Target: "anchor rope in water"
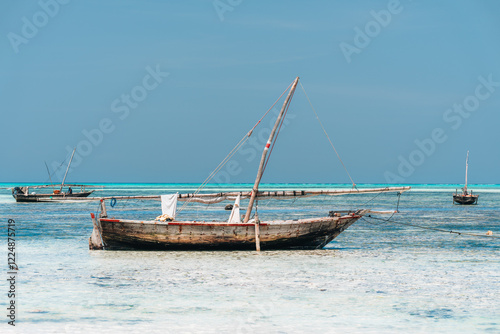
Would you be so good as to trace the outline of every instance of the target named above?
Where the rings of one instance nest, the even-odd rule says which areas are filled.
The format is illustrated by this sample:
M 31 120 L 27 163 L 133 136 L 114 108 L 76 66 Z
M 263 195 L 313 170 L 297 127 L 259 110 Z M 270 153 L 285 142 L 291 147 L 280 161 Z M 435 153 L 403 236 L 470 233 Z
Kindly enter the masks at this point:
M 397 203 L 396 210 L 394 210 L 389 218 L 385 219 L 383 219 L 385 221 L 390 221 L 395 214 L 399 212 L 399 207 L 401 195 L 403 193 L 399 192 L 396 194 L 398 195 L 398 199 Z M 382 193 L 378 193 L 378 194 L 368 201 L 363 204 L 363 206 L 365 205 L 376 198 L 376 197 L 380 195 Z M 363 216 L 362 219 L 366 221 Z M 374 218 L 369 215 L 367 216 L 373 218 Z M 378 219 L 381 220 L 383 220 L 380 218 Z
M 400 222 L 392 220 L 394 214 L 399 212 L 399 207 L 401 195 L 401 192 L 398 192 L 398 198 L 396 210 L 392 213 L 390 217 L 386 219 L 382 218 L 373 217 L 369 215 L 362 217 L 361 220 L 373 225 L 380 225 L 384 223 L 391 223 L 401 225 L 414 227 L 422 229 L 431 230 L 441 232 L 461 235 L 474 236 L 483 237 L 496 238 L 496 239 L 500 238 L 499 236 L 495 236 L 486 234 L 479 234 L 475 233 L 461 232 L 430 227 L 426 227 L 406 222 Z M 370 218 L 374 220 L 380 221 L 380 223 L 376 224 L 364 218 Z M 381 193 L 379 193 L 366 203 L 367 203 L 376 198 Z
M 428 227 L 418 225 L 406 222 L 400 222 L 392 220 L 391 219 L 392 215 L 390 218 L 386 219 L 379 218 L 369 215 L 367 216 L 360 218 L 369 224 L 373 224 L 373 222 L 371 222 L 365 219 L 365 217 L 366 217 L 384 222 L 394 223 L 395 224 L 414 227 L 422 229 L 430 230 L 434 231 L 447 233 L 460 235 L 475 236 L 479 237 L 496 238 L 496 239 L 500 238 L 499 236 L 496 236 L 484 234 L 471 233 L 465 232 L 460 232 L 451 230 L 447 230 L 438 228 Z
M 309 98 L 305 90 L 300 81 L 299 82 L 304 93 L 311 107 L 311 108 L 315 115 L 321 127 L 332 147 L 345 170 L 347 174 L 350 179 L 353 186 L 353 188 L 357 189 L 356 185 L 346 167 L 337 151 L 334 146 L 332 141 L 329 136 L 324 127 Z

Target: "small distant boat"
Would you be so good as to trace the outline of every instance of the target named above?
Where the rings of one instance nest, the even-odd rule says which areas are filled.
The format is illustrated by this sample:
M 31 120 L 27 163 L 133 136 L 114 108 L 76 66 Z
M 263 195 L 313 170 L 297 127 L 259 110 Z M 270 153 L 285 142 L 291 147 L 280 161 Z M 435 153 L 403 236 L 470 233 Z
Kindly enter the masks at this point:
M 473 195 L 472 191 L 469 191 L 467 187 L 468 162 L 469 151 L 467 151 L 466 165 L 465 184 L 463 188 L 462 189 L 462 193 L 458 193 L 457 189 L 455 193 L 453 196 L 453 203 L 455 204 L 466 205 L 473 205 L 477 204 L 479 195 Z
M 17 202 L 46 202 L 68 200 L 77 198 L 88 197 L 95 190 L 87 191 L 85 187 L 94 187 L 90 185 L 76 184 L 55 184 L 53 185 L 43 185 L 21 186 L 12 188 L 12 194 L 16 201 Z M 49 188 L 53 188 L 53 191 L 48 193 L 39 193 L 35 192 L 29 193 L 30 189 L 46 189 Z M 80 188 L 80 191 L 74 192 L 72 188 Z M 64 187 L 67 187 L 64 192 Z
M 94 187 L 90 185 L 78 184 L 65 184 L 66 177 L 68 172 L 76 149 L 74 149 L 67 167 L 62 183 L 60 184 L 35 185 L 29 186 L 19 186 L 11 188 L 13 197 L 15 198 L 16 202 L 45 202 L 69 200 L 77 198 L 88 197 L 95 190 L 87 191 L 85 187 Z M 52 193 L 48 192 L 38 193 L 34 192 L 30 193 L 30 189 L 47 189 L 52 187 Z M 73 188 L 80 188 L 80 191 L 73 191 Z M 50 171 L 49 173 L 49 179 L 50 177 Z

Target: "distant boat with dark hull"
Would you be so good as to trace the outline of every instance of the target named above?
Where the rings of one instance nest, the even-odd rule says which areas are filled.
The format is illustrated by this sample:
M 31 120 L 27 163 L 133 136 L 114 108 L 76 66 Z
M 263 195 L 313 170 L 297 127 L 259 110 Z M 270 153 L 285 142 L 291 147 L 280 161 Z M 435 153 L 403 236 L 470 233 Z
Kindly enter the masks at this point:
M 57 201 L 70 200 L 76 198 L 81 198 L 87 197 L 94 192 L 94 190 L 88 191 L 84 188 L 90 185 L 70 184 L 65 185 L 42 185 L 26 186 L 16 187 L 12 188 L 12 194 L 16 201 L 17 202 L 46 202 Z M 50 193 L 34 193 L 36 192 L 29 193 L 30 188 L 33 189 L 41 189 L 52 188 L 52 187 L 60 189 L 55 189 Z M 75 188 L 80 187 L 80 192 L 73 192 L 73 187 Z M 63 186 L 69 187 L 66 193 L 62 191 Z
M 94 186 L 79 184 L 65 184 L 66 177 L 68 173 L 76 148 L 73 151 L 64 176 L 63 180 L 61 184 L 50 184 L 43 185 L 21 186 L 11 188 L 13 197 L 15 198 L 16 202 L 46 202 L 65 201 L 75 199 L 88 197 L 95 190 L 87 191 L 85 187 L 94 187 Z M 52 187 L 52 192 L 44 192 L 40 193 L 32 192 L 30 195 L 30 189 L 47 189 Z M 72 188 L 80 188 L 80 192 L 74 192 Z M 50 179 L 51 175 L 47 165 L 46 166 Z M 66 191 L 63 191 L 64 187 L 68 187 Z
M 468 205 L 473 205 L 477 204 L 478 198 L 480 196 L 476 195 L 472 195 L 472 192 L 468 194 L 454 194 L 453 196 L 453 200 L 455 204 Z
M 453 203 L 455 204 L 466 205 L 473 205 L 477 204 L 479 195 L 473 195 L 472 191 L 469 191 L 467 187 L 468 162 L 469 151 L 467 151 L 466 165 L 465 184 L 463 188 L 462 189 L 462 193 L 458 193 L 457 189 L 454 195 L 453 193 Z

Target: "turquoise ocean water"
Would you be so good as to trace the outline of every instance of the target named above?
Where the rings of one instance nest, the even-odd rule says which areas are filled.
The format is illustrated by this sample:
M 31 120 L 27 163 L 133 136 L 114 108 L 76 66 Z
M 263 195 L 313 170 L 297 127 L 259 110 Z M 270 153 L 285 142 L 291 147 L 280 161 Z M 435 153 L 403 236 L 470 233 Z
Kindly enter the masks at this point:
M 368 218 L 357 222 L 322 250 L 307 251 L 219 252 L 105 251 L 88 251 L 88 241 L 92 228 L 90 212 L 97 212 L 97 203 L 16 203 L 8 190 L 0 190 L 0 216 L 4 227 L 0 236 L 3 264 L 0 279 L 1 333 L 86 333 L 93 330 L 103 333 L 295 333 L 312 332 L 335 333 L 441 333 L 500 332 L 500 185 L 469 185 L 480 196 L 477 206 L 453 206 L 451 194 L 461 185 L 412 185 L 412 190 L 401 195 L 398 214 L 391 218 L 401 224 Z M 270 200 L 258 202 L 259 217 L 263 220 L 281 217 L 294 218 L 326 215 L 330 210 L 364 208 L 391 210 L 397 206 L 396 194 L 368 195 L 321 196 L 295 200 Z M 7 285 L 7 219 L 16 221 L 16 259 L 19 266 L 16 283 L 16 327 L 7 325 Z M 104 184 L 105 188 L 95 194 L 102 196 L 140 195 L 194 192 L 197 184 Z M 159 201 L 117 201 L 115 208 L 108 207 L 108 216 L 150 219 L 162 213 Z M 225 202 L 213 205 L 191 205 L 179 215 L 178 219 L 227 219 L 230 213 L 224 210 Z M 351 185 L 309 184 L 264 185 L 260 189 L 349 188 Z M 209 185 L 206 192 L 251 189 L 251 184 Z M 463 234 L 440 232 L 432 229 L 459 232 Z M 376 187 L 381 185 L 364 184 L 358 187 Z M 484 236 L 491 230 L 494 237 Z M 1 188 L 15 184 L 0 184 Z

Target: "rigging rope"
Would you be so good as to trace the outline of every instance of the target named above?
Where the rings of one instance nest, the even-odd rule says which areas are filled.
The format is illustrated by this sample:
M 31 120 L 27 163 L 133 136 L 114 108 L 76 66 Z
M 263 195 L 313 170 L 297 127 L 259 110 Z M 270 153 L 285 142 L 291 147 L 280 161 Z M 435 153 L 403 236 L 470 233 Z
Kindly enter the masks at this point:
M 49 171 L 49 179 L 50 181 L 53 175 L 54 177 L 54 173 L 55 175 L 56 173 L 62 166 L 70 156 L 70 155 L 69 153 L 66 157 L 56 169 L 51 173 Z M 47 168 L 48 170 L 48 167 Z
M 398 197 L 397 206 L 395 211 L 393 211 L 390 217 L 386 219 L 371 217 L 371 215 L 368 215 L 368 217 L 380 220 L 382 220 L 382 222 L 387 222 L 391 220 L 393 216 L 397 213 L 399 213 L 399 207 L 401 195 L 403 193 L 399 192 L 397 193 Z M 362 206 L 364 206 L 373 200 L 381 194 L 382 193 L 378 193 L 378 194 L 366 202 L 361 205 Z M 363 216 L 362 219 L 364 218 Z
M 377 193 L 377 194 L 367 201 L 361 204 L 361 206 L 365 206 L 376 198 L 382 194 L 384 193 L 382 192 Z M 398 200 L 397 205 L 396 212 L 398 212 L 399 204 L 400 202 L 401 192 L 399 192 L 397 193 L 398 197 Z
M 427 227 L 409 223 L 403 222 L 398 222 L 390 219 L 385 219 L 373 217 L 370 215 L 368 215 L 369 218 L 382 221 L 383 222 L 388 222 L 400 225 L 415 227 L 417 228 L 431 230 L 435 231 L 461 235 L 475 236 L 493 238 L 500 238 L 499 236 L 488 235 L 486 234 L 481 234 L 462 232 L 440 229 L 439 228 Z M 370 224 L 374 224 L 363 217 L 361 219 Z
M 249 138 L 252 135 L 253 131 L 258 125 L 272 109 L 285 93 L 286 93 L 293 83 L 292 82 L 283 92 L 280 96 L 267 111 L 252 128 L 238 143 L 221 162 L 211 173 L 205 180 L 197 189 L 194 193 L 193 199 L 190 199 L 184 203 L 180 209 L 176 212 L 178 213 L 182 212 L 189 203 L 191 203 L 194 198 L 210 181 L 224 166 L 234 155 L 245 143 Z
M 357 189 L 356 185 L 354 182 L 347 169 L 339 155 L 332 142 L 324 127 L 317 114 L 304 88 L 301 83 L 302 82 L 299 82 L 304 93 L 316 117 L 322 129 L 329 141 L 338 158 L 345 170 L 347 174 L 350 179 L 353 186 L 353 188 Z
M 244 144 L 247 140 L 248 140 L 249 136 L 245 135 L 231 151 L 216 168 L 207 178 L 197 189 L 194 193 L 194 196 L 198 194 L 210 181 L 225 165 L 232 157 Z M 177 212 L 178 213 L 182 212 L 184 209 L 193 199 L 189 199 L 189 200 L 185 202 L 182 206 Z
M 286 106 L 286 108 L 282 118 L 274 140 L 273 139 L 273 143 L 271 147 L 268 155 L 263 168 L 263 173 L 264 173 L 271 155 L 279 134 L 285 118 L 289 108 L 290 104 L 291 101 L 295 92 L 295 90 L 294 90 L 291 95 Z
M 273 104 L 268 110 L 254 126 L 250 131 L 248 135 L 249 137 L 253 131 L 263 119 L 276 104 L 288 90 L 292 85 L 294 83 L 292 82 L 283 92 L 280 96 Z

